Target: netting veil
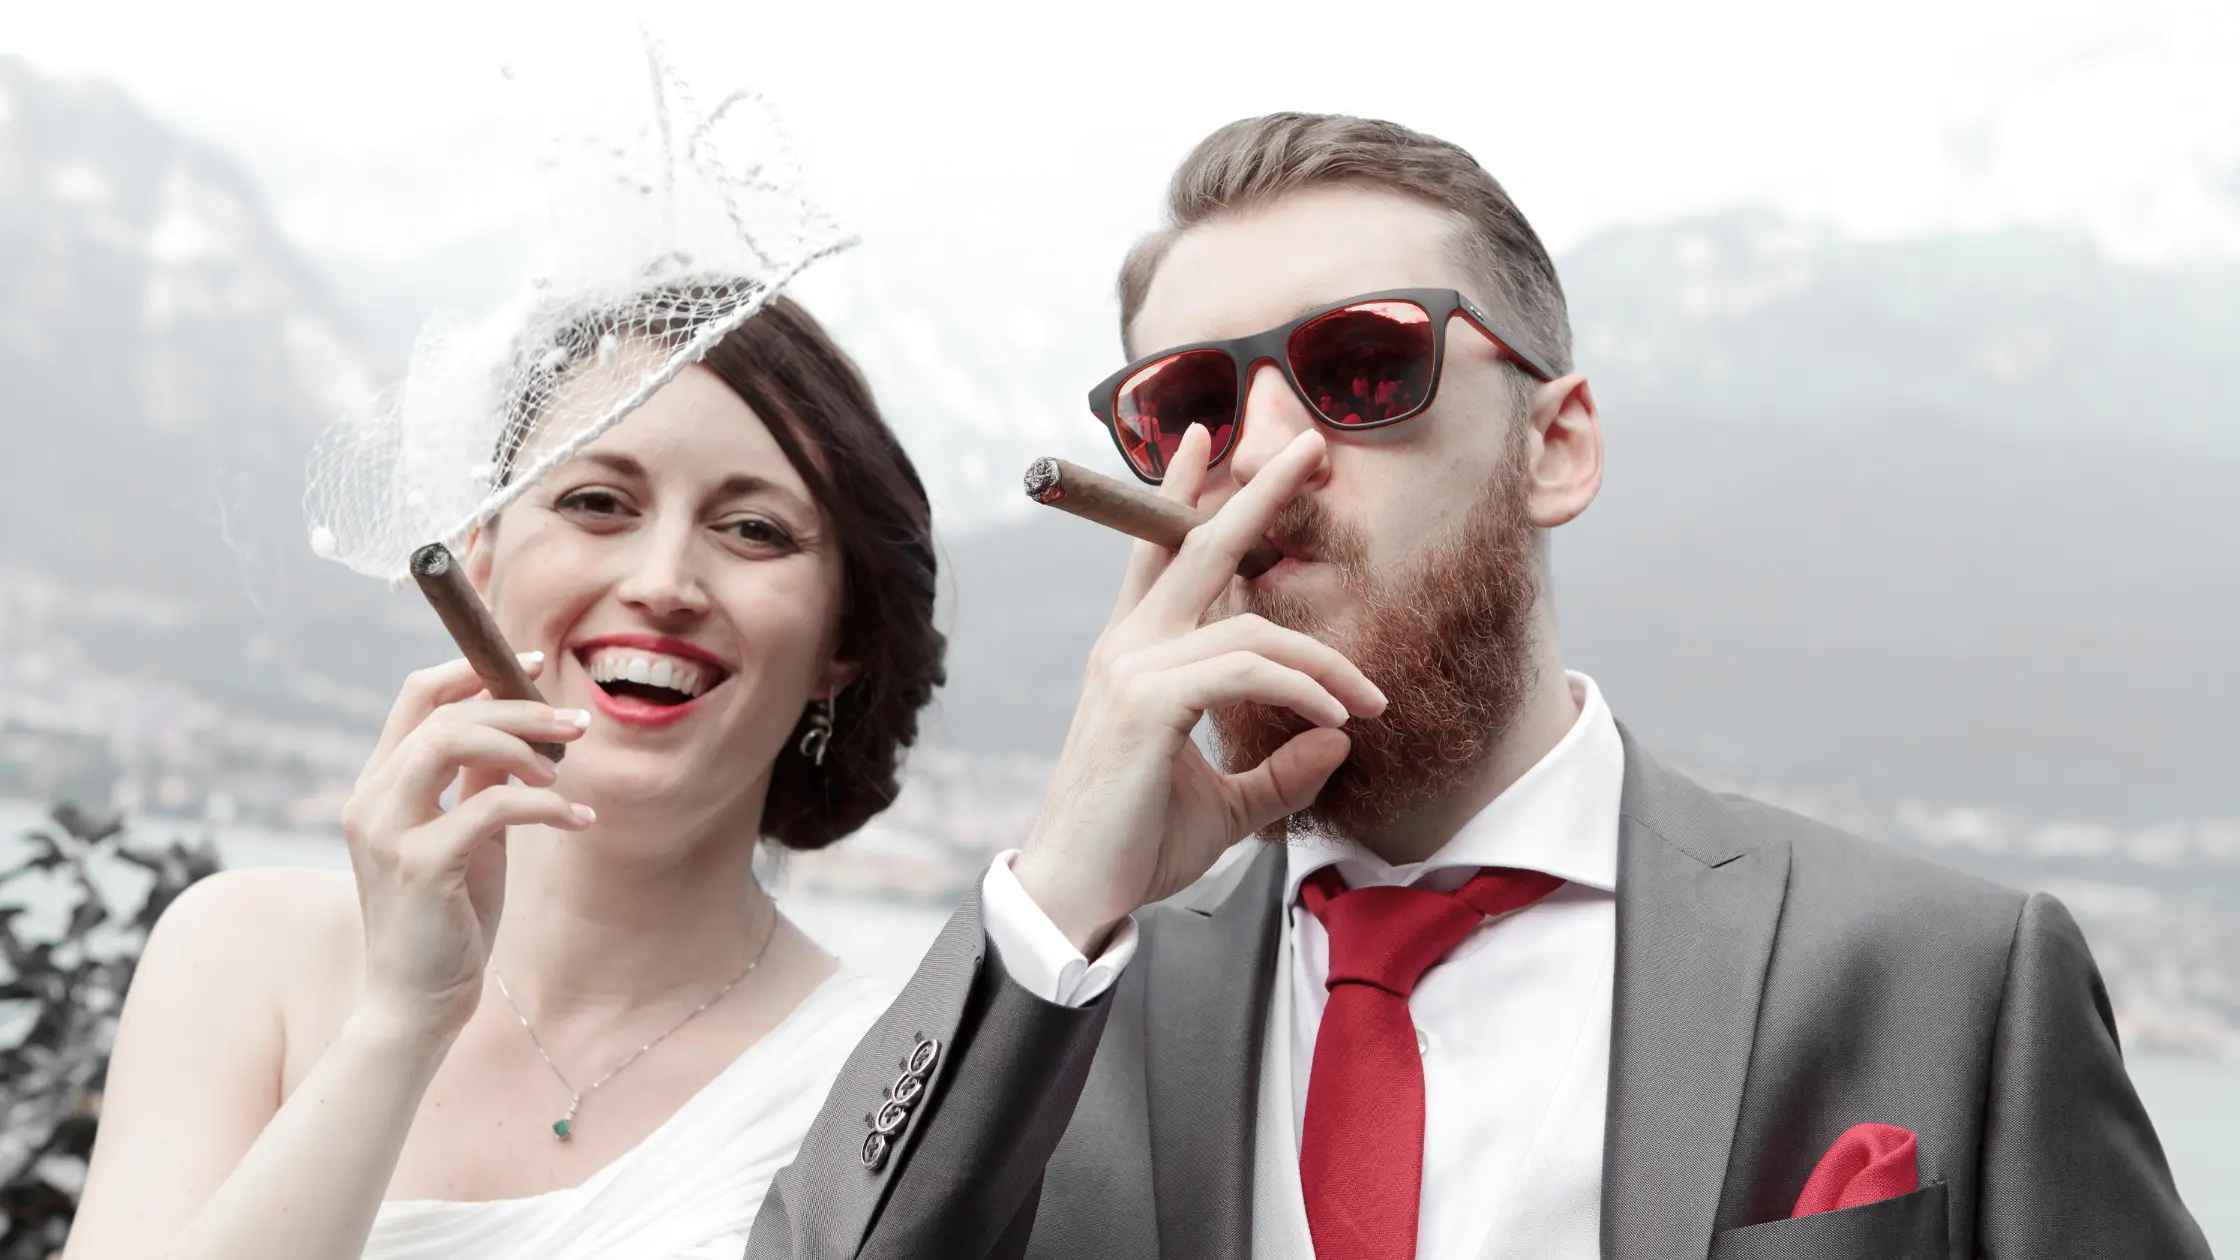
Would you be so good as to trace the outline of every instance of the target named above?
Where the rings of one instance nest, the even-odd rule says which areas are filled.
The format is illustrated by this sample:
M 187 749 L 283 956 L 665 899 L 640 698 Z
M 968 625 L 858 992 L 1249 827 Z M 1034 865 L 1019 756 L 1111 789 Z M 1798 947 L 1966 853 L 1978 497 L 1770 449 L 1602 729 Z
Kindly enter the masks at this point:
M 407 377 L 362 414 L 335 421 L 314 448 L 308 471 L 306 509 L 315 553 L 401 585 L 411 551 L 433 541 L 454 547 L 555 467 L 617 423 L 814 262 L 855 242 L 806 195 L 794 156 L 772 107 L 753 90 L 734 91 L 704 110 L 651 36 L 643 40 L 648 83 L 641 110 L 603 119 L 595 131 L 553 137 L 538 163 L 547 210 L 539 261 L 512 299 L 477 321 L 430 323 L 415 345 Z

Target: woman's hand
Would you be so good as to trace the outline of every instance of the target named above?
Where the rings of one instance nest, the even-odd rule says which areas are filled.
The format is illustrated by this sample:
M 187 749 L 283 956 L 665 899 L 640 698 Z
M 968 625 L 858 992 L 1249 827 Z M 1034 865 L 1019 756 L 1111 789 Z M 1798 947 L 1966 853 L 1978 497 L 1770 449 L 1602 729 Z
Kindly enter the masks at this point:
M 1228 586 L 1240 558 L 1325 459 L 1321 434 L 1311 429 L 1296 439 L 1174 553 L 1138 543 L 1111 621 L 1091 653 L 1079 706 L 1043 806 L 1013 867 L 1021 885 L 1076 947 L 1093 954 L 1116 923 L 1142 905 L 1171 895 L 1202 875 L 1229 844 L 1308 805 L 1350 749 L 1342 726 L 1352 715 L 1375 716 L 1386 706 L 1383 694 L 1340 652 L 1304 634 L 1247 614 L 1200 626 L 1203 614 Z M 1227 776 L 1210 766 L 1189 735 L 1205 711 L 1246 701 L 1290 709 L 1314 724 L 1254 768 Z M 1209 438 L 1194 425 L 1171 460 L 1162 494 L 1193 505 L 1204 480 Z
M 557 766 L 530 748 L 530 742 L 573 741 L 588 725 L 588 713 L 531 702 L 490 700 L 465 660 L 418 671 L 407 679 L 342 815 L 367 938 L 363 1009 L 409 1032 L 449 1036 L 464 1025 L 477 1006 L 503 899 L 507 826 L 538 824 L 580 831 L 594 819 L 590 808 L 572 803 L 555 790 Z M 542 671 L 541 653 L 521 658 L 532 678 Z M 451 810 L 441 807 L 441 794 L 456 781 L 459 790 Z

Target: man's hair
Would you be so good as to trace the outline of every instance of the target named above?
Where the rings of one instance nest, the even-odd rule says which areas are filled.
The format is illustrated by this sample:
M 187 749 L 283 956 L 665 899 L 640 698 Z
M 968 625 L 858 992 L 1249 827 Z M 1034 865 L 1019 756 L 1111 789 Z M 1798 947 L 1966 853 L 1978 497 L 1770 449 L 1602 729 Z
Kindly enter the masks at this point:
M 1346 116 L 1285 112 L 1232 122 L 1203 139 L 1176 170 L 1169 187 L 1166 226 L 1136 244 L 1123 265 L 1119 285 L 1123 339 L 1139 311 L 1153 276 L 1173 241 L 1185 230 L 1226 214 L 1261 206 L 1291 191 L 1322 185 L 1345 185 L 1409 195 L 1451 215 L 1457 221 L 1454 243 L 1459 259 L 1490 287 L 1481 297 L 1495 321 L 1559 375 L 1571 370 L 1572 345 L 1566 302 L 1551 259 L 1529 223 L 1497 181 L 1459 146 L 1389 122 Z

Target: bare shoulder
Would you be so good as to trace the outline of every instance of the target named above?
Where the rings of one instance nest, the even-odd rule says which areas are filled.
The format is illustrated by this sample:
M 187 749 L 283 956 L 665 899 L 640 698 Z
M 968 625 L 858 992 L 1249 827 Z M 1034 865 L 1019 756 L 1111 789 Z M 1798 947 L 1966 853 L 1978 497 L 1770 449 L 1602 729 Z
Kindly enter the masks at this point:
M 286 1073 L 297 1038 L 291 1004 L 332 955 L 356 914 L 349 876 L 306 870 L 250 869 L 217 873 L 195 883 L 163 910 L 138 963 L 118 1023 L 102 1093 L 101 1118 L 71 1248 L 72 1255 L 135 1256 L 162 1250 L 149 1239 L 167 1237 L 195 1214 L 257 1138 L 284 1098 Z
M 150 938 L 134 988 L 146 982 L 177 992 L 199 993 L 220 987 L 241 998 L 262 997 L 295 1024 L 305 1013 L 291 1008 L 341 986 L 336 981 L 355 972 L 359 940 L 357 903 L 353 879 L 348 873 L 296 868 L 255 868 L 221 871 L 192 885 L 162 914 Z
M 163 914 L 152 933 L 128 998 L 128 1019 L 137 1006 L 144 1026 L 162 1026 L 166 1036 L 181 1035 L 189 1024 L 215 1021 L 230 1026 L 230 1038 L 246 1038 L 275 1054 L 284 1092 L 307 1070 L 357 998 L 363 943 L 354 880 L 348 873 L 298 868 L 247 868 L 220 872 L 191 885 Z
M 308 952 L 323 953 L 342 941 L 357 925 L 357 905 L 352 877 L 342 872 L 277 867 L 226 870 L 194 883 L 167 908 L 153 931 L 147 950 L 150 961 L 168 958 L 246 965 L 252 970 L 279 973 Z

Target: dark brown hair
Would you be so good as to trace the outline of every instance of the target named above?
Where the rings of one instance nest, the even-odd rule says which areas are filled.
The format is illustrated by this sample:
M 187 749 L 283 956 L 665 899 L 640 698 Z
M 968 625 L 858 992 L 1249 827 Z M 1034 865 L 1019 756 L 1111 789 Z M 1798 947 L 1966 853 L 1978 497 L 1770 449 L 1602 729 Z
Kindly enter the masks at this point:
M 917 738 L 919 714 L 945 679 L 945 638 L 934 626 L 937 569 L 927 494 L 913 465 L 885 421 L 861 372 L 808 311 L 779 295 L 711 347 L 700 361 L 761 419 L 828 519 L 843 565 L 843 592 L 836 656 L 859 666 L 857 678 L 833 699 L 831 738 L 821 767 L 799 752 L 800 727 L 776 761 L 760 827 L 762 835 L 797 851 L 819 849 L 851 833 L 895 801 L 904 754 Z M 588 352 L 615 321 L 610 316 L 585 320 L 560 337 L 565 362 L 552 364 L 537 397 L 549 392 L 551 378 Z M 518 437 L 497 453 L 501 480 L 510 473 Z M 658 319 L 637 330 L 660 338 L 675 330 Z M 680 288 L 674 294 L 677 309 L 691 309 L 693 292 Z
M 1460 256 L 1491 288 L 1480 296 L 1495 317 L 1559 376 L 1571 370 L 1572 340 L 1565 299 L 1551 259 L 1532 227 L 1496 180 L 1461 147 L 1390 122 L 1346 116 L 1287 112 L 1240 120 L 1224 126 L 1202 140 L 1177 169 L 1168 187 L 1167 224 L 1132 248 L 1120 274 L 1121 329 L 1124 340 L 1166 251 L 1184 230 L 1224 214 L 1257 207 L 1297 189 L 1326 185 L 1349 185 L 1410 195 L 1452 215 L 1457 223 L 1456 245 Z
M 841 551 L 844 577 L 837 656 L 858 665 L 860 673 L 833 701 L 831 741 L 821 768 L 790 744 L 777 761 L 762 820 L 762 833 L 792 849 L 818 849 L 852 832 L 895 800 L 904 753 L 917 739 L 919 714 L 945 679 L 945 638 L 934 626 L 937 570 L 927 495 L 915 468 L 888 426 L 858 368 L 805 309 L 781 295 L 715 345 L 702 362 L 761 417 L 826 514 Z

